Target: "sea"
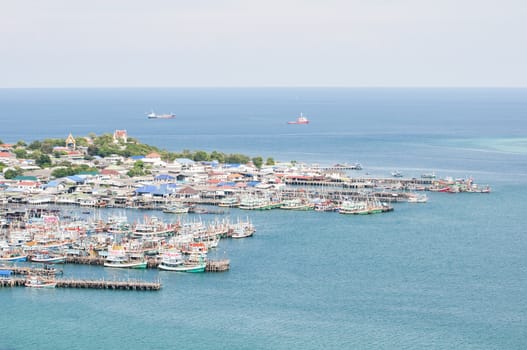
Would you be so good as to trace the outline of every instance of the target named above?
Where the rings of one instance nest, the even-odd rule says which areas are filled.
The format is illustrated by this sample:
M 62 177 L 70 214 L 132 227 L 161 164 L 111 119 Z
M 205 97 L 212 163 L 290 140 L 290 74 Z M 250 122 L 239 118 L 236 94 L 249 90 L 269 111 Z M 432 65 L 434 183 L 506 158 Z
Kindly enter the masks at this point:
M 273 211 L 257 212 L 230 209 L 226 215 L 232 218 L 249 218 L 258 229 L 252 238 L 221 241 L 212 257 L 231 259 L 231 270 L 223 273 L 183 274 L 150 270 L 140 271 L 107 269 L 95 266 L 63 265 L 64 276 L 75 278 L 161 281 L 162 290 L 154 292 L 69 289 L 37 290 L 29 288 L 0 288 L 0 350 L 31 349 L 502 349 L 527 349 L 527 89 L 487 88 L 400 88 L 179 88 L 117 89 L 0 89 L 0 141 L 12 143 L 44 139 L 107 133 L 126 128 L 129 136 L 169 151 L 198 150 L 245 154 L 287 162 L 328 165 L 359 162 L 364 169 L 349 172 L 347 176 L 389 176 L 395 169 L 410 178 L 433 172 L 439 177 L 472 178 L 476 184 L 491 186 L 492 193 L 428 193 L 429 201 L 423 204 L 395 203 L 393 212 L 364 216 L 350 216 L 334 213 Z M 146 118 L 151 109 L 158 113 L 175 113 L 177 118 L 166 120 Z M 308 125 L 289 125 L 301 112 L 311 121 Z M 159 212 L 148 212 L 170 221 L 175 217 Z M 109 209 L 85 215 L 111 215 Z M 146 214 L 128 211 L 129 218 Z

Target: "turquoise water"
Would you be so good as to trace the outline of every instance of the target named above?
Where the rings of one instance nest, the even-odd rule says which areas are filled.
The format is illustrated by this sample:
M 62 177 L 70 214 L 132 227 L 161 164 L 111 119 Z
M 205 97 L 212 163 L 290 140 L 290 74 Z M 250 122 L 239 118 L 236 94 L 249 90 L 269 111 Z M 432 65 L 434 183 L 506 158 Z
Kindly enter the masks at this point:
M 527 90 L 473 90 L 237 89 L 215 90 L 191 89 L 133 90 L 0 90 L 4 125 L 0 130 L 0 139 L 5 141 L 30 140 L 45 137 L 62 137 L 71 131 L 75 135 L 125 128 L 132 136 L 168 149 L 205 149 L 248 153 L 282 159 L 324 163 L 361 161 L 365 173 L 387 175 L 395 168 L 410 176 L 432 171 L 441 176 L 474 176 L 477 183 L 492 185 L 492 194 L 456 194 L 430 193 L 426 205 L 397 203 L 394 212 L 371 216 L 347 216 L 331 213 L 274 211 L 260 212 L 229 210 L 232 217 L 249 215 L 258 230 L 252 239 L 221 241 L 215 256 L 232 259 L 229 273 L 186 274 L 152 271 L 121 271 L 88 266 L 65 266 L 65 275 L 91 278 L 160 280 L 163 284 L 161 292 L 1 289 L 0 349 L 143 348 L 284 349 L 524 349 L 527 344 L 527 264 L 526 260 L 527 156 L 520 149 L 526 134 Z M 175 112 L 178 116 L 173 120 L 146 120 L 143 113 L 154 107 L 158 112 Z M 287 126 L 285 121 L 293 119 L 302 111 L 312 120 L 308 126 Z

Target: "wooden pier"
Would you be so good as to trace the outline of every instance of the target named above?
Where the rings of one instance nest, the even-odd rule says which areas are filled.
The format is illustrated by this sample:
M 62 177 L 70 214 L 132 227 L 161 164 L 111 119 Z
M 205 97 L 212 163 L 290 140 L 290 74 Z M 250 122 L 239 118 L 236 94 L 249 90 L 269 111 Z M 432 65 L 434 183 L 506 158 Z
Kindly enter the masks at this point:
M 13 266 L 4 266 L 0 268 L 2 269 L 12 271 L 13 276 L 14 275 L 30 275 L 49 276 L 53 276 L 58 274 L 62 274 L 63 272 L 64 271 L 60 270 L 45 268 L 35 268 L 31 267 Z
M 157 282 L 131 281 L 118 281 L 96 280 L 86 280 L 64 279 L 55 279 L 56 287 L 59 288 L 70 288 L 93 289 L 124 290 L 147 291 L 159 291 L 161 288 L 161 283 Z M 21 287 L 25 286 L 27 279 L 25 278 L 10 278 L 8 279 L 0 279 L 0 287 Z
M 85 256 L 81 257 L 77 256 L 68 256 L 65 263 L 72 264 L 99 265 L 104 265 L 105 258 L 101 257 L 97 257 Z M 208 260 L 207 265 L 206 272 L 222 272 L 226 271 L 230 269 L 230 260 L 226 259 L 224 260 Z M 147 268 L 156 269 L 160 263 L 159 259 L 153 258 L 147 258 Z
M 209 272 L 221 272 L 228 271 L 230 268 L 230 260 L 228 259 L 224 259 L 222 260 L 211 260 L 207 261 L 206 267 L 206 271 Z

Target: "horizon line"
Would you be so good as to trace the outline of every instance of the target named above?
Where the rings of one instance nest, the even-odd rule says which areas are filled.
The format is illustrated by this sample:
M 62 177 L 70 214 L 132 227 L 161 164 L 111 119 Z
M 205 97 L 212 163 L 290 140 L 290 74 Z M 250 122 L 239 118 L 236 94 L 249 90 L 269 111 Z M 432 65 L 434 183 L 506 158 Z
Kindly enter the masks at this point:
M 526 89 L 527 85 L 523 86 L 492 85 L 484 86 L 472 86 L 468 85 L 464 86 L 430 86 L 426 85 L 404 86 L 349 86 L 327 85 L 279 86 L 264 85 L 260 86 L 249 85 L 245 86 L 205 86 L 151 86 L 147 85 L 143 86 L 117 86 L 38 86 L 4 87 L 0 87 L 0 90 L 15 89 L 100 89 L 315 89 L 319 88 L 336 89 Z

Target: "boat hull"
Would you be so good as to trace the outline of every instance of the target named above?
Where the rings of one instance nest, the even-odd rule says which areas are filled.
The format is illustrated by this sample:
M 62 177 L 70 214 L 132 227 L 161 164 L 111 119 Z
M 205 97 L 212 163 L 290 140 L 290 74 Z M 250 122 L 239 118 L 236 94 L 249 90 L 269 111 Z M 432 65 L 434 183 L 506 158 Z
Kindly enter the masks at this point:
M 61 264 L 65 263 L 66 259 L 65 257 L 58 257 L 56 258 L 33 258 L 32 257 L 31 262 L 47 264 Z
M 190 265 L 183 264 L 175 266 L 172 266 L 161 264 L 157 267 L 161 270 L 179 272 L 196 273 L 204 272 L 206 267 L 206 263 L 200 263 L 202 264 Z
M 147 261 L 142 261 L 144 262 L 121 263 L 105 262 L 103 267 L 116 268 L 122 268 L 141 269 L 146 269 L 147 267 Z
M 0 262 L 23 262 L 27 261 L 27 255 L 25 255 L 23 256 L 5 257 L 0 258 Z

